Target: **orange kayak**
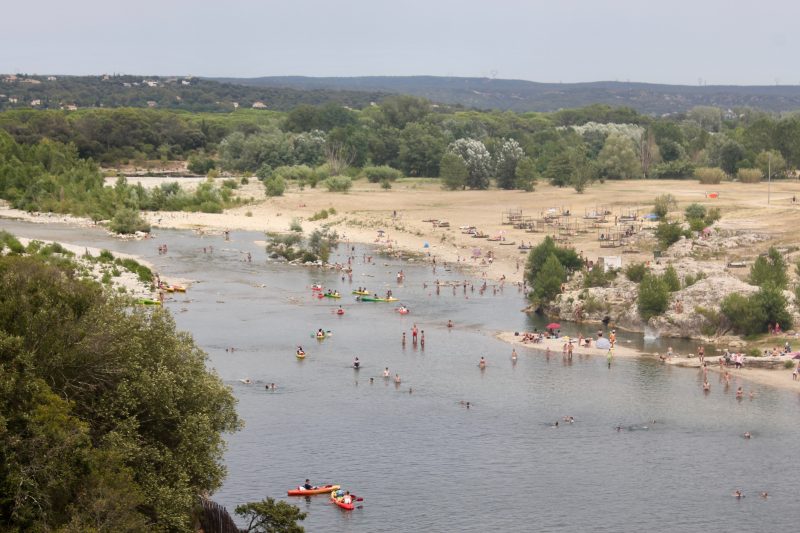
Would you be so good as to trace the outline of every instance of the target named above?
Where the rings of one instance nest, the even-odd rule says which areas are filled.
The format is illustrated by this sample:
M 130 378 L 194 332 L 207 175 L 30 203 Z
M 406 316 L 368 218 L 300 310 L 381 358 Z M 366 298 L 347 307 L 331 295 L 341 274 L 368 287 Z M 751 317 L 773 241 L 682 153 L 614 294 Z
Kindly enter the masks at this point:
M 323 486 L 319 486 L 312 489 L 303 489 L 299 488 L 290 490 L 287 491 L 288 496 L 304 496 L 322 494 L 326 493 L 330 493 L 332 491 L 337 490 L 341 487 L 338 485 L 327 485 Z
M 331 497 L 331 501 L 339 507 L 345 510 L 353 510 L 355 507 L 354 503 L 345 503 L 343 497 L 339 497 L 337 498 Z

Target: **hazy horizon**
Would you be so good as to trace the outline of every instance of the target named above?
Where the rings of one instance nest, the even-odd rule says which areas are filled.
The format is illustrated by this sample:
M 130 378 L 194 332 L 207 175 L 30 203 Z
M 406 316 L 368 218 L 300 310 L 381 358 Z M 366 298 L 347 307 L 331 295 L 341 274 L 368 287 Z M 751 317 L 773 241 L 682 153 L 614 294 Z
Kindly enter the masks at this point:
M 372 76 L 440 76 L 512 79 L 549 83 L 613 81 L 679 85 L 798 85 L 800 77 L 792 63 L 800 48 L 794 35 L 800 4 L 776 0 L 760 1 L 757 11 L 745 0 L 692 2 L 679 0 L 655 8 L 634 0 L 566 1 L 555 4 L 547 1 L 499 0 L 494 3 L 408 0 L 401 7 L 362 0 L 344 0 L 335 3 L 312 0 L 298 0 L 290 5 L 272 1 L 254 4 L 245 0 L 231 0 L 224 5 L 198 5 L 187 0 L 140 0 L 134 8 L 92 0 L 76 0 L 67 5 L 53 0 L 38 2 L 35 22 L 7 24 L 19 20 L 32 21 L 27 4 L 13 4 L 3 8 L 7 27 L 0 34 L 0 72 L 65 75 L 130 74 L 249 78 L 267 76 L 349 77 Z

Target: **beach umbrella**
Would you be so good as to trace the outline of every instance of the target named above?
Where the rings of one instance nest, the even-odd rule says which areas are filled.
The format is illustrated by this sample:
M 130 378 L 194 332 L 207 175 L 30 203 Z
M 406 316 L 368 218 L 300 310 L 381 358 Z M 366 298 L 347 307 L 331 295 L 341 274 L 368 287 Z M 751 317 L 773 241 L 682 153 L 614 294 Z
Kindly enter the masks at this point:
M 596 348 L 601 349 L 606 349 L 610 348 L 610 342 L 607 338 L 603 337 L 597 339 L 596 346 Z
M 560 329 L 561 327 L 562 326 L 558 323 L 553 322 L 553 323 L 548 324 L 546 327 L 547 330 L 551 330 Z

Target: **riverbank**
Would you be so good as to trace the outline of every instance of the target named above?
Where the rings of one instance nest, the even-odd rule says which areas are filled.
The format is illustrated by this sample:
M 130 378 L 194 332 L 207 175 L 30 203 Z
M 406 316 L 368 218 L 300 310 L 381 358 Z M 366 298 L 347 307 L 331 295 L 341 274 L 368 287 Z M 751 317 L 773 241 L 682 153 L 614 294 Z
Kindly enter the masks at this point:
M 545 353 L 549 350 L 552 355 L 560 355 L 567 338 L 546 338 L 537 343 L 526 342 L 522 342 L 522 331 L 519 336 L 512 332 L 500 332 L 494 336 L 500 340 L 511 344 L 540 352 Z M 613 357 L 633 358 L 649 356 L 654 358 L 654 354 L 648 354 L 626 346 L 622 344 L 617 343 L 613 351 Z M 573 343 L 573 356 L 581 356 L 586 355 L 607 357 L 610 349 L 591 347 L 579 347 Z

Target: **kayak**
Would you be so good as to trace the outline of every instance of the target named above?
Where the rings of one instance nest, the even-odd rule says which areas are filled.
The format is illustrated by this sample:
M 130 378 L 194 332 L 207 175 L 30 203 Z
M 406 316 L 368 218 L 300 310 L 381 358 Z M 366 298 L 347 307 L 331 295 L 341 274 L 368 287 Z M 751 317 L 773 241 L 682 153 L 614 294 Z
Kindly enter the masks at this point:
M 317 285 L 312 285 L 311 289 L 313 290 L 311 291 L 319 291 L 323 290 L 323 287 L 321 285 L 315 284 Z
M 337 315 L 342 315 L 344 314 L 344 310 L 342 309 L 338 309 L 336 312 Z
M 175 292 L 179 292 L 184 293 L 186 292 L 186 288 L 182 286 L 178 285 L 173 285 L 172 288 Z
M 401 314 L 407 314 L 411 311 L 407 308 L 401 308 L 396 311 Z
M 391 302 L 398 301 L 398 299 L 394 297 L 387 297 L 389 298 L 382 299 L 382 301 Z
M 371 292 L 367 291 L 361 291 L 355 290 L 351 292 L 355 295 L 369 296 Z
M 371 302 L 382 302 L 397 301 L 397 299 L 396 298 L 392 298 L 388 299 L 384 298 L 366 297 L 363 296 L 359 298 L 360 301 Z
M 300 488 L 288 490 L 287 492 L 288 496 L 305 496 L 321 494 L 329 493 L 332 491 L 337 490 L 341 487 L 338 485 L 326 485 L 324 486 L 319 486 L 312 489 L 300 489 Z
M 301 353 L 296 353 L 296 357 L 299 359 L 304 359 L 306 356 L 305 352 L 299 352 Z
M 146 305 L 162 305 L 160 301 L 158 300 L 149 299 L 145 298 L 141 298 L 136 301 L 137 304 Z
M 326 294 L 321 295 L 328 298 L 341 298 L 341 295 L 337 294 L 324 293 Z
M 332 496 L 331 501 L 339 507 L 345 510 L 353 510 L 355 507 L 354 503 L 344 503 L 344 497 L 342 497 L 336 498 Z

